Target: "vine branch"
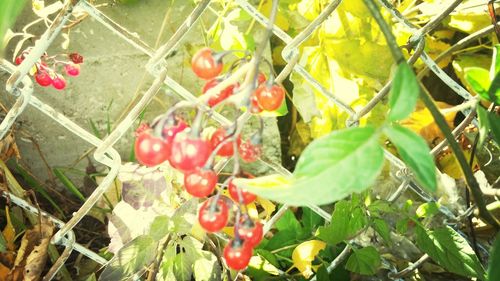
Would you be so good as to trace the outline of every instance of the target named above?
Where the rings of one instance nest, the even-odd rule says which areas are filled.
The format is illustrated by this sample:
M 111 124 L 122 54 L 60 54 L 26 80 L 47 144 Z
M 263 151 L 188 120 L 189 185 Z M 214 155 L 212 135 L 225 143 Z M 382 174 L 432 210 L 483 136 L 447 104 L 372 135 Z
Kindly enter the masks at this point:
M 445 119 L 434 102 L 431 96 L 425 87 L 422 87 L 423 91 L 420 91 L 420 95 L 424 103 L 432 115 L 434 120 L 438 126 L 440 130 L 444 135 L 456 157 L 461 169 L 464 174 L 466 182 L 470 189 L 478 208 L 480 217 L 497 230 L 500 230 L 500 224 L 491 214 L 487 209 L 483 194 L 477 181 L 461 149 L 455 140 L 450 129 L 447 124 Z M 363 0 L 365 4 L 376 21 L 384 35 L 394 58 L 398 64 L 405 61 L 402 53 L 389 26 L 383 18 L 374 0 Z

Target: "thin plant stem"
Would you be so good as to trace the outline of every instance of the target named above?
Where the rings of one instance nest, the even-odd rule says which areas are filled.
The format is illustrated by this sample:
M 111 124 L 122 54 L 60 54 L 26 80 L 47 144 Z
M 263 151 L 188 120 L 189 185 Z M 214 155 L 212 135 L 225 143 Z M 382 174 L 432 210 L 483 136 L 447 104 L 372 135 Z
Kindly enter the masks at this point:
M 445 119 L 434 102 L 430 94 L 425 87 L 422 87 L 423 91 L 420 91 L 420 95 L 424 103 L 432 115 L 441 132 L 443 133 L 456 157 L 461 169 L 464 174 L 467 183 L 478 207 L 480 217 L 497 230 L 500 230 L 500 224 L 491 214 L 487 209 L 485 201 L 482 192 L 478 183 L 474 176 L 473 172 L 468 163 L 466 158 L 458 144 L 455 140 L 449 127 Z M 378 24 L 385 37 L 394 58 L 398 64 L 405 61 L 402 53 L 389 26 L 383 18 L 374 0 L 363 0 L 365 4 Z

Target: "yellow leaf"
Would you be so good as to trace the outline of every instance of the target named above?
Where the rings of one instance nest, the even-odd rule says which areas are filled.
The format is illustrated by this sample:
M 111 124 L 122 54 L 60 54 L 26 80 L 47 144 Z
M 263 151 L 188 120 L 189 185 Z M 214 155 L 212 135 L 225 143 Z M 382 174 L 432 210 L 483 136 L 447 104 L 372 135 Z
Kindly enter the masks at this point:
M 293 265 L 300 271 L 305 278 L 309 278 L 313 273 L 313 271 L 317 269 L 318 266 L 313 266 L 312 262 L 320 251 L 326 247 L 326 243 L 322 241 L 316 240 L 311 240 L 302 243 L 297 246 L 294 250 L 292 254 Z
M 279 9 L 276 17 L 275 24 L 284 31 L 286 31 L 288 30 L 290 26 L 289 24 L 289 20 L 280 13 L 279 11 Z M 264 5 L 262 6 L 261 11 L 267 18 L 268 16 L 269 18 L 272 7 L 272 1 L 268 0 L 269 1 L 265 1 Z
M 370 14 L 370 13 L 366 6 L 363 2 L 363 0 L 351 0 L 347 1 L 342 1 L 342 3 L 339 7 L 339 9 L 344 10 L 359 18 L 364 18 L 368 15 Z
M 459 179 L 463 178 L 463 174 L 459 164 L 454 154 L 452 153 L 447 153 L 438 158 L 437 163 L 437 167 L 444 173 L 455 179 Z M 469 163 L 471 154 L 470 150 L 463 150 L 463 152 L 466 158 Z M 478 167 L 477 158 L 475 158 L 472 167 Z
M 15 229 L 12 224 L 8 206 L 5 206 L 5 210 L 7 223 L 2 233 L 5 239 L 7 245 L 7 250 L 12 251 L 16 248 L 14 243 L 16 234 Z
M 430 111 L 419 104 L 416 111 L 411 114 L 410 117 L 402 121 L 401 124 L 406 127 L 412 130 L 416 133 L 420 135 L 430 144 L 438 142 L 444 138 L 444 136 L 438 127 L 435 123 Z M 452 112 L 445 115 L 445 118 L 449 126 L 453 128 L 453 121 L 456 115 L 456 112 Z M 445 103 L 441 102 L 436 102 L 439 108 L 443 109 L 451 107 L 451 106 Z
M 271 274 L 272 275 L 279 275 L 280 273 L 278 269 L 264 258 L 263 259 L 260 255 L 256 255 L 251 258 L 249 265 L 251 267 L 266 271 L 266 272 Z
M 261 217 L 263 217 L 267 221 L 276 209 L 276 205 L 269 200 L 266 199 L 259 196 L 258 198 L 257 196 L 257 201 L 264 210 L 265 211 L 261 213 Z

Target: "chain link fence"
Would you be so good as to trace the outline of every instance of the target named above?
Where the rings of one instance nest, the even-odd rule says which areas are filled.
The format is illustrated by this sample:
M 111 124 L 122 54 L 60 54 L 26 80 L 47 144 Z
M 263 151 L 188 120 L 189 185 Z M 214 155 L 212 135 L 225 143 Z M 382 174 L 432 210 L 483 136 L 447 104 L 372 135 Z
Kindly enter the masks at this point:
M 117 176 L 122 163 L 119 153 L 112 147 L 126 132 L 162 86 L 166 86 L 184 100 L 196 103 L 201 108 L 207 109 L 205 104 L 195 95 L 168 76 L 165 58 L 170 54 L 208 8 L 210 0 L 201 0 L 166 43 L 155 50 L 142 41 L 133 33 L 109 18 L 90 3 L 83 0 L 67 0 L 51 26 L 47 29 L 21 64 L 16 66 L 3 59 L 0 62 L 0 70 L 11 74 L 6 84 L 6 90 L 17 99 L 0 125 L 0 138 L 4 137 L 9 131 L 12 125 L 28 106 L 34 107 L 54 122 L 58 123 L 75 135 L 96 147 L 93 157 L 99 162 L 109 167 L 109 172 L 103 180 L 69 221 L 64 222 L 41 210 L 41 215 L 51 220 L 60 229 L 53 237 L 51 243 L 65 247 L 59 258 L 52 266 L 43 280 L 51 280 L 65 263 L 73 250 L 101 264 L 106 264 L 106 260 L 84 246 L 77 243 L 73 229 L 98 201 Z M 98 138 L 72 121 L 54 108 L 44 103 L 32 94 L 35 90 L 31 79 L 27 74 L 52 43 L 77 7 L 83 10 L 97 21 L 131 45 L 151 58 L 146 65 L 148 72 L 156 78 L 146 92 L 110 134 L 102 140 Z M 272 32 L 287 45 L 281 53 L 287 64 L 276 79 L 281 82 L 293 71 L 300 75 L 320 93 L 349 115 L 346 126 L 357 126 L 358 120 L 371 111 L 389 93 L 391 80 L 361 109 L 355 110 L 343 102 L 319 83 L 298 61 L 301 54 L 299 47 L 330 15 L 340 4 L 341 0 L 334 0 L 324 7 L 320 15 L 296 36 L 292 37 L 275 25 Z M 424 50 L 425 36 L 436 28 L 462 1 L 450 1 L 448 8 L 432 18 L 427 24 L 420 28 L 412 24 L 387 0 L 378 0 L 380 6 L 390 12 L 392 19 L 401 23 L 412 32 L 409 42 L 415 48 L 408 61 L 412 65 L 420 58 L 427 66 L 419 75 L 419 79 L 430 70 L 455 92 L 466 100 L 472 99 L 472 95 L 437 66 L 438 62 L 453 52 L 462 48 L 493 31 L 493 26 L 487 27 L 464 38 L 433 60 L 429 56 Z M 435 201 L 432 195 L 423 190 L 412 179 L 402 161 L 386 150 L 385 157 L 392 164 L 391 176 L 400 183 L 399 188 L 386 199 L 394 203 L 404 192 L 413 192 L 427 202 Z M 389 277 L 395 280 L 415 269 L 429 258 L 425 255 L 400 272 L 388 262 L 383 261 L 383 266 L 390 271 Z M 234 0 L 238 5 L 264 27 L 268 24 L 268 18 L 262 14 L 250 3 L 244 0 Z M 38 209 L 26 201 L 6 191 L 3 195 L 28 212 L 38 214 Z M 465 214 L 456 214 L 442 205 L 440 210 L 447 218 L 451 225 L 465 220 Z M 346 247 L 326 269 L 330 272 L 350 255 L 350 247 Z M 286 205 L 275 212 L 265 225 L 264 230 L 268 231 L 287 209 Z M 278 173 L 289 176 L 290 172 L 279 164 L 259 160 L 261 165 L 266 165 Z M 454 131 L 455 136 L 459 135 L 470 122 L 477 122 L 469 111 L 463 113 L 468 116 Z M 210 117 L 222 125 L 228 125 L 232 123 L 225 117 L 215 112 Z M 326 220 L 330 221 L 331 215 L 317 206 L 308 206 Z M 433 149 L 432 153 L 435 157 L 447 145 L 445 140 Z M 226 83 L 222 82 L 214 90 L 224 89 Z M 216 164 L 220 170 L 225 164 L 225 160 Z M 234 72 L 233 76 L 242 75 Z M 471 209 L 465 213 L 471 214 Z

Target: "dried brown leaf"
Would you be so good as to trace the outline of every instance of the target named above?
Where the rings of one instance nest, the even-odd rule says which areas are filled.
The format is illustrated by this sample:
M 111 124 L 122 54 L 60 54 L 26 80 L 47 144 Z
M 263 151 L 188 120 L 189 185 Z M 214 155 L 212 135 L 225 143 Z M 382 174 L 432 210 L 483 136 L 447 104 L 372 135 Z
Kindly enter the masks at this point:
M 7 277 L 7 281 L 36 281 L 40 279 L 40 276 L 45 266 L 47 256 L 47 252 L 54 229 L 54 225 L 50 222 L 46 220 L 42 220 L 42 225 L 37 225 L 32 229 L 26 231 L 22 239 L 20 247 L 18 251 L 14 266 Z

